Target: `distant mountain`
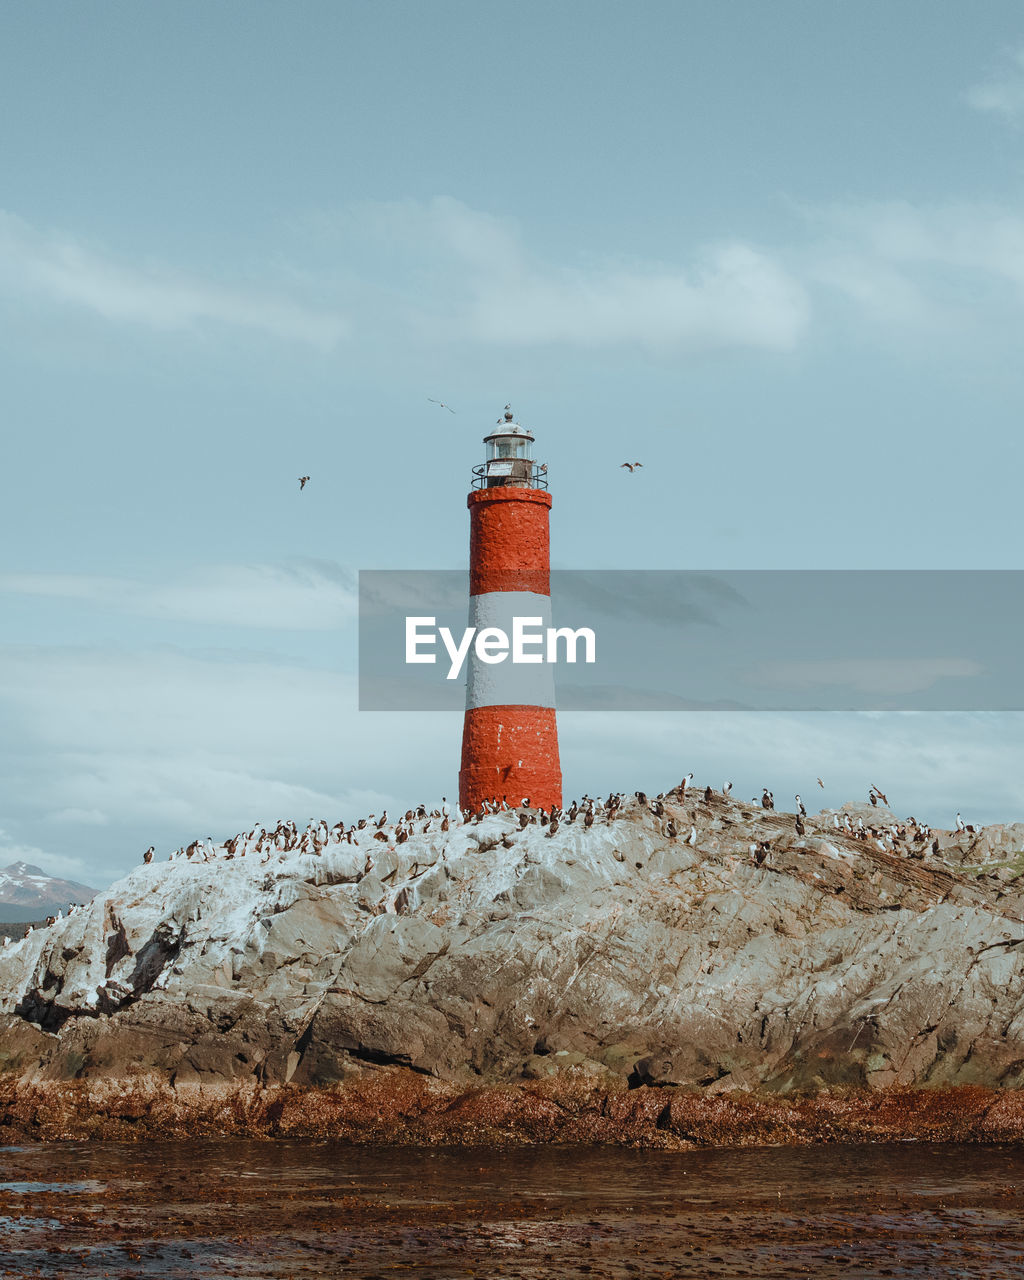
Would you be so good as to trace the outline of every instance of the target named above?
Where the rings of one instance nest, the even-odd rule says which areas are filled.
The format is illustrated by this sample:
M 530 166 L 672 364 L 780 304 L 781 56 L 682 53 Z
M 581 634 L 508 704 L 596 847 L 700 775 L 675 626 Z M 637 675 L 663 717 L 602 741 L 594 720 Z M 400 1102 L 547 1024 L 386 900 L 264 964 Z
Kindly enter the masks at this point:
M 48 876 L 40 867 L 22 861 L 12 863 L 0 871 L 0 920 L 12 922 L 37 920 L 66 909 L 70 902 L 88 903 L 99 890 L 75 882 Z

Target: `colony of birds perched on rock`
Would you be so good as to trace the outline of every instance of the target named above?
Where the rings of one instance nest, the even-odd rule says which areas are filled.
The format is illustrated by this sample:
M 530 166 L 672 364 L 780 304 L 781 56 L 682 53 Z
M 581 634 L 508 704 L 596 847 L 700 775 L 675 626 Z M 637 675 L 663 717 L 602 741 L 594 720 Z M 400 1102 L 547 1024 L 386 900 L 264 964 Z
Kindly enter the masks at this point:
M 604 798 L 585 795 L 566 806 L 548 809 L 532 805 L 528 796 L 513 804 L 506 798 L 484 801 L 475 812 L 450 804 L 445 796 L 433 809 L 421 802 L 392 821 L 387 810 L 366 815 L 350 823 L 311 819 L 301 831 L 294 821 L 279 819 L 270 829 L 256 822 L 252 828 L 217 843 L 211 835 L 172 850 L 167 861 L 203 863 L 248 858 L 262 865 L 287 863 L 295 854 L 321 856 L 335 848 L 373 842 L 367 855 L 366 872 L 373 868 L 373 846 L 394 850 L 414 837 L 444 833 L 456 827 L 472 827 L 497 814 L 513 814 L 520 832 L 537 825 L 551 838 L 575 824 L 587 832 L 596 824 L 608 826 L 625 814 L 645 813 L 657 820 L 662 837 L 696 848 L 704 825 L 713 824 L 731 804 L 732 782 L 726 782 L 718 793 L 709 785 L 695 791 L 692 770 L 672 789 L 650 797 L 644 792 L 611 792 Z M 793 828 L 797 845 L 820 838 L 869 843 L 883 853 L 920 859 L 940 854 L 940 834 L 915 819 L 865 823 L 863 814 L 825 810 L 812 818 L 798 793 Z M 748 849 L 751 862 L 759 867 L 767 863 L 782 834 L 752 840 Z M 764 786 L 760 802 L 755 796 L 750 803 L 776 819 L 773 791 Z M 957 812 L 955 826 L 956 837 L 977 834 Z M 873 809 L 888 799 L 873 785 L 868 796 Z M 143 865 L 152 865 L 157 850 L 152 845 L 143 853 Z M 46 918 L 46 927 L 57 924 L 63 913 Z M 782 842 L 792 849 L 792 836 Z M 81 907 L 72 903 L 68 914 Z
M 506 798 L 484 801 L 476 812 L 452 805 L 443 797 L 440 806 L 430 809 L 422 802 L 391 822 L 386 809 L 378 816 L 373 812 L 347 825 L 342 820 L 329 825 L 326 819 L 311 819 L 301 832 L 294 821 L 281 819 L 270 829 L 258 824 L 217 844 L 211 835 L 171 851 L 168 860 L 200 861 L 253 857 L 265 863 L 293 852 L 321 854 L 333 845 L 358 843 L 358 834 L 372 827 L 374 839 L 393 847 L 408 840 L 412 835 L 449 830 L 452 825 L 473 825 L 491 814 L 516 811 L 521 831 L 533 823 L 548 828 L 549 836 L 581 817 L 586 829 L 598 821 L 611 823 L 624 807 L 625 793 L 612 792 L 604 799 L 584 795 L 563 808 L 532 807 L 529 796 L 512 805 Z M 849 814 L 823 810 L 821 817 L 811 820 L 800 794 L 796 794 L 796 834 L 840 832 L 852 840 L 872 840 L 878 849 L 918 858 L 940 851 L 931 827 L 910 817 L 903 822 L 865 823 L 862 815 L 853 820 Z M 665 817 L 667 802 L 687 803 L 687 791 L 695 776 L 691 770 L 670 792 L 661 792 L 649 799 L 645 792 L 637 790 L 629 800 L 657 817 Z M 728 801 L 733 783 L 726 782 L 717 794 L 709 784 L 703 790 L 701 804 L 692 808 L 688 845 L 697 844 L 699 810 L 709 811 L 717 799 Z M 774 793 L 764 786 L 760 800 L 753 799 L 764 811 L 775 812 Z M 672 840 L 680 834 L 680 823 L 674 818 L 667 819 L 663 833 Z M 958 834 L 975 834 L 976 828 L 965 823 L 958 811 L 954 827 Z M 868 797 L 873 807 L 888 800 L 878 788 L 871 786 Z M 142 856 L 145 865 L 152 863 L 157 850 L 151 845 Z M 45 921 L 48 926 L 61 918 L 60 914 Z M 761 842 L 769 851 L 771 842 Z
M 335 845 L 358 843 L 360 833 L 372 828 L 372 839 L 393 848 L 406 842 L 413 835 L 448 831 L 452 826 L 475 825 L 493 813 L 515 812 L 520 832 L 537 823 L 551 836 L 579 820 L 585 830 L 596 822 L 611 823 L 623 810 L 628 798 L 621 792 L 613 792 L 603 799 L 585 794 L 564 808 L 533 806 L 528 796 L 515 805 L 504 798 L 483 801 L 478 811 L 463 809 L 442 798 L 441 805 L 430 809 L 421 802 L 391 822 L 386 808 L 379 816 L 373 812 L 349 824 L 311 819 L 302 832 L 293 821 L 280 820 L 269 830 L 259 824 L 218 844 L 209 836 L 173 850 L 168 860 L 209 861 L 217 858 L 254 857 L 266 864 L 276 857 L 282 862 L 291 852 L 321 854 Z M 799 837 L 840 833 L 849 840 L 871 841 L 878 850 L 919 859 L 939 853 L 939 839 L 930 826 L 910 817 L 903 821 L 865 824 L 864 816 L 827 810 L 811 819 L 801 796 L 797 793 L 794 832 Z M 718 794 L 707 784 L 698 803 L 691 787 L 695 775 L 689 771 L 674 789 L 650 797 L 638 790 L 627 801 L 664 821 L 663 834 L 672 841 L 690 824 L 685 842 L 693 848 L 698 842 L 700 817 L 710 815 L 716 802 L 728 803 L 733 784 L 727 781 Z M 763 839 L 750 846 L 750 857 L 759 866 L 771 852 L 772 841 Z M 774 792 L 764 786 L 760 800 L 753 798 L 751 803 L 775 814 Z M 666 814 L 666 804 L 690 805 L 685 822 Z M 877 787 L 869 788 L 869 800 L 873 808 L 889 801 Z M 965 824 L 958 812 L 954 826 L 958 834 L 975 834 L 976 828 Z M 142 858 L 147 865 L 153 860 L 155 849 L 151 845 Z

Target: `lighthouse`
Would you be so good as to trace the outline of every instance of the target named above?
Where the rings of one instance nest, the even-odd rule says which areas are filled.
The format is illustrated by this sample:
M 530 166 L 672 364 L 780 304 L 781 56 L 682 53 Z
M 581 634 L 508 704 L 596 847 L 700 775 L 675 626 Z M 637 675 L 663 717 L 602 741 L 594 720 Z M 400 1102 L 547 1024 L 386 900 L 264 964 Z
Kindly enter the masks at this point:
M 473 486 L 467 500 L 470 513 L 470 627 L 500 629 L 506 636 L 513 633 L 517 619 L 531 619 L 534 625 L 550 627 L 549 536 L 550 497 L 545 470 L 533 461 L 533 434 L 516 423 L 508 405 L 495 430 L 485 437 L 486 461 L 473 469 Z M 459 792 L 462 808 L 477 811 L 484 801 L 505 801 L 511 806 L 528 799 L 532 807 L 561 806 L 561 779 L 552 668 L 537 655 L 522 663 L 488 663 L 475 647 L 469 659 Z

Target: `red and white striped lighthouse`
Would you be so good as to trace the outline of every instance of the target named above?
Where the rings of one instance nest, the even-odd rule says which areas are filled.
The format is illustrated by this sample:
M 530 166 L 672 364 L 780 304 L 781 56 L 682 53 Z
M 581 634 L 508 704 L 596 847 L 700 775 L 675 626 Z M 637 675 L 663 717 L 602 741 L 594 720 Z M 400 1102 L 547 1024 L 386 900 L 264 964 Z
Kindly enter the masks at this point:
M 486 461 L 474 469 L 474 486 L 467 499 L 471 517 L 470 566 L 470 627 L 495 627 L 512 636 L 514 618 L 533 618 L 544 628 L 550 627 L 549 514 L 551 503 L 545 472 L 532 460 L 533 435 L 515 422 L 508 406 L 495 431 L 485 437 Z M 460 777 L 460 806 L 476 811 L 484 801 L 503 800 L 515 806 L 528 797 L 532 807 L 561 806 L 561 779 L 552 670 L 546 662 L 489 664 L 480 659 L 475 647 L 470 651 Z

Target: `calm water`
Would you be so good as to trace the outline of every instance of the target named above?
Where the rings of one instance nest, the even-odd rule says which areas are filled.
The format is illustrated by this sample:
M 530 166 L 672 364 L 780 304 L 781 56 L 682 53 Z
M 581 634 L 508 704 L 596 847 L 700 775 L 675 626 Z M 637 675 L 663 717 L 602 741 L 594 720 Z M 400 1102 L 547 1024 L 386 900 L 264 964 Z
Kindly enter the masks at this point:
M 468 1277 L 766 1277 L 1008 1277 L 1024 1280 L 1024 1149 L 915 1145 L 663 1153 L 596 1149 L 510 1151 L 381 1149 L 305 1143 L 202 1142 L 145 1145 L 66 1144 L 0 1149 L 0 1275 L 91 1277 L 431 1277 L 441 1280 Z

